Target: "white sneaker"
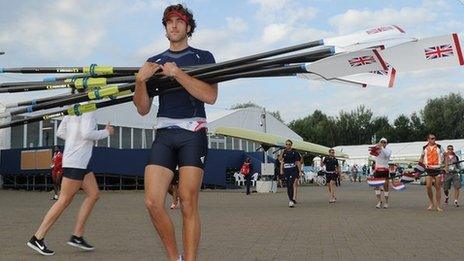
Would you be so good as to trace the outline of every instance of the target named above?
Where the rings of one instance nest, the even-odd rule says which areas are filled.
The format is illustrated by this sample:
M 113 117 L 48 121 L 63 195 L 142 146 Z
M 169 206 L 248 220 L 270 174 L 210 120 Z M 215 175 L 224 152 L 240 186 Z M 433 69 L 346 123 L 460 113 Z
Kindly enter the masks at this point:
M 378 209 L 382 208 L 382 202 L 378 202 L 376 206 L 377 210 Z
M 388 203 L 384 203 L 386 204 L 383 204 L 383 208 L 386 209 L 388 208 Z
M 294 206 L 294 202 L 293 201 L 289 201 L 288 207 L 289 206 L 291 208 L 295 207 Z

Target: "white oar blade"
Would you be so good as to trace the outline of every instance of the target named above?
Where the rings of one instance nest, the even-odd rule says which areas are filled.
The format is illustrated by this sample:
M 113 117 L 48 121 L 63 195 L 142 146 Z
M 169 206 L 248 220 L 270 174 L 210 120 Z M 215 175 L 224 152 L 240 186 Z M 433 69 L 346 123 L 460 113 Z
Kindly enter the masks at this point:
M 388 70 L 384 70 L 374 71 L 367 73 L 351 75 L 346 76 L 338 78 L 336 78 L 343 81 L 361 83 L 364 85 L 363 87 L 377 86 L 382 87 L 386 87 L 393 88 L 395 83 L 396 77 L 396 69 L 388 65 Z
M 406 43 L 410 42 L 417 41 L 417 38 L 406 37 L 404 36 L 402 37 L 397 37 L 379 40 L 380 41 L 374 41 L 363 43 L 356 44 L 344 47 L 338 49 L 342 49 L 345 51 L 356 51 L 364 49 L 372 49 L 376 48 L 383 49 L 388 48 Z M 336 50 L 339 51 L 341 50 Z
M 356 32 L 352 34 L 335 37 L 323 39 L 324 45 L 331 45 L 340 47 L 344 47 L 363 43 L 370 42 L 379 41 L 383 39 L 395 38 L 403 36 L 406 33 L 401 28 L 395 25 L 384 25 L 386 26 L 381 26 L 368 29 Z
M 400 73 L 403 72 L 442 68 L 460 66 L 464 66 L 464 60 L 461 46 L 459 38 L 457 34 L 447 35 L 420 39 L 414 42 L 406 43 L 379 51 L 379 52 L 384 59 Z
M 328 80 L 354 74 L 365 73 L 372 71 L 387 70 L 387 67 L 385 62 L 379 54 L 377 50 L 361 50 L 359 51 L 339 54 L 311 63 L 306 64 L 306 68 L 307 72 L 319 75 L 325 79 Z

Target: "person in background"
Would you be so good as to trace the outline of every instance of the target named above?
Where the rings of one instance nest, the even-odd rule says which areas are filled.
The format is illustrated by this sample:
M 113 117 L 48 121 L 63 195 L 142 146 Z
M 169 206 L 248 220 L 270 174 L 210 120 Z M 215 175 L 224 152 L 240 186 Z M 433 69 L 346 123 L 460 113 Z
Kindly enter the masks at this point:
M 448 204 L 449 198 L 449 191 L 452 183 L 454 187 L 454 200 L 453 204 L 455 207 L 459 207 L 458 201 L 460 192 L 461 184 L 461 178 L 459 172 L 459 160 L 458 156 L 454 153 L 454 148 L 452 145 L 448 145 L 444 156 L 445 166 L 444 190 L 445 198 L 445 204 Z
M 95 141 L 106 138 L 114 133 L 114 128 L 108 124 L 104 130 L 97 130 L 97 124 L 94 111 L 78 116 L 65 116 L 59 126 L 56 135 L 60 138 L 65 140 L 65 144 L 63 156 L 63 177 L 60 195 L 58 199 L 49 209 L 36 232 L 26 244 L 29 247 L 43 255 L 54 255 L 54 251 L 47 248 L 45 244 L 44 238 L 53 225 L 58 219 L 73 200 L 76 193 L 82 188 L 86 196 L 80 208 L 73 233 L 67 244 L 85 251 L 90 251 L 95 250 L 93 246 L 86 242 L 83 237 L 85 224 L 99 197 L 99 188 L 94 173 L 88 167 Z
M 381 208 L 387 209 L 389 201 L 389 167 L 388 163 L 390 159 L 392 152 L 387 146 L 388 142 L 386 138 L 381 138 L 378 144 L 376 144 L 374 148 L 376 149 L 378 153 L 375 157 L 374 178 L 379 179 L 384 179 L 385 181 L 383 187 L 383 191 L 380 190 L 380 187 L 375 187 L 374 191 L 376 196 L 377 200 L 376 208 L 380 209 Z M 384 203 L 381 198 L 382 191 L 385 202 Z
M 251 167 L 252 169 L 251 161 L 249 157 L 247 157 L 242 165 L 240 172 L 240 173 L 244 175 L 245 179 L 246 191 L 246 195 L 250 195 L 251 194 L 250 189 L 252 181 L 251 182 L 252 178 L 251 171 L 252 173 Z
M 51 171 L 52 175 L 51 176 L 53 185 L 54 195 L 51 199 L 54 200 L 58 200 L 59 194 L 59 192 L 61 188 L 61 182 L 62 178 L 63 170 L 62 162 L 63 156 L 59 147 L 58 146 L 54 146 L 54 153 L 52 158 Z
M 338 161 L 335 157 L 335 152 L 333 148 L 332 148 L 328 150 L 330 151 L 328 156 L 323 158 L 321 162 L 321 167 L 324 171 L 326 175 L 326 179 L 328 188 L 329 196 L 329 203 L 335 203 L 336 201 L 335 189 L 336 185 L 336 180 L 339 175 L 340 171 L 340 169 Z
M 443 156 L 444 152 L 440 144 L 436 144 L 436 136 L 433 134 L 429 134 L 427 137 L 427 144 L 423 148 L 422 153 L 419 160 L 419 163 L 425 165 L 426 179 L 426 187 L 427 195 L 429 199 L 429 205 L 427 210 L 433 210 L 435 206 L 436 211 L 444 211 L 441 207 L 441 185 L 440 174 L 442 170 Z M 436 205 L 434 202 L 432 186 L 433 184 L 435 188 L 436 198 Z
M 289 200 L 288 207 L 293 208 L 296 201 L 294 197 L 294 191 L 293 186 L 295 181 L 299 176 L 301 171 L 300 160 L 300 155 L 297 151 L 292 148 L 293 143 L 291 140 L 287 140 L 285 144 L 285 148 L 282 154 L 282 159 L 280 173 L 285 175 L 286 179 L 287 189 L 287 193 Z

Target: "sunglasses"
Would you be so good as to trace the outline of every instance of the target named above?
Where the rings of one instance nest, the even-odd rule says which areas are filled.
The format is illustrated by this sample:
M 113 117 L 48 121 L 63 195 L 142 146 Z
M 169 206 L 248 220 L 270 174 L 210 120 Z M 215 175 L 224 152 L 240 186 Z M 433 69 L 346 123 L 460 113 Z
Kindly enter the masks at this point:
M 289 143 L 284 144 L 287 146 L 291 146 L 293 144 Z
M 454 148 L 450 148 L 452 147 L 446 149 L 450 150 L 454 150 Z

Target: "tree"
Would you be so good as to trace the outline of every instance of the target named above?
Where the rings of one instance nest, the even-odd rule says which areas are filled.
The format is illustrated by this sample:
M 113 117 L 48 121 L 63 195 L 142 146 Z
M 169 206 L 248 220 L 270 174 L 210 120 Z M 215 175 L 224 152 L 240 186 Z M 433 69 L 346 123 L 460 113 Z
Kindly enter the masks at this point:
M 231 109 L 233 110 L 238 109 L 253 107 L 262 108 L 262 107 L 258 105 L 251 101 L 249 101 L 245 103 L 239 103 L 232 106 L 231 106 L 230 110 Z
M 403 114 L 400 114 L 394 121 L 394 131 L 395 133 L 393 142 L 405 142 L 411 140 L 410 138 L 411 134 L 411 123 L 409 118 Z
M 263 108 L 263 107 L 251 101 L 249 101 L 245 103 L 239 103 L 232 106 L 231 107 L 230 109 L 234 110 L 237 109 L 248 108 L 252 107 L 259 108 Z M 269 115 L 270 114 L 278 120 L 283 123 L 284 123 L 284 121 L 281 116 L 280 112 L 278 110 L 276 111 L 268 111 Z
M 464 99 L 459 93 L 452 93 L 451 94 L 437 98 L 428 100 L 427 103 L 421 113 L 423 121 L 428 132 L 435 133 L 441 139 L 455 139 L 463 137 L 464 123 Z

